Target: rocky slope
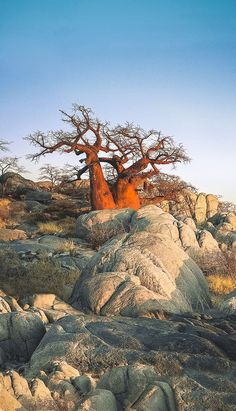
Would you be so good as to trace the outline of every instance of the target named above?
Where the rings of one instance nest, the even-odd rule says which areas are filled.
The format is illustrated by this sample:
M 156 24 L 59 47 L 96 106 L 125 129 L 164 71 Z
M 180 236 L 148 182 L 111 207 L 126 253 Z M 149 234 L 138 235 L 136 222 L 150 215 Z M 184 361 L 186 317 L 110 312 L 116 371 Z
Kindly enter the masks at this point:
M 1 249 L 10 247 L 15 250 L 26 265 L 35 259 L 40 259 L 41 252 L 47 253 L 53 261 L 59 260 L 66 271 L 73 268 L 78 270 L 78 278 L 68 304 L 52 294 L 35 294 L 16 299 L 0 292 L 0 408 L 4 410 L 29 410 L 48 411 L 52 410 L 111 411 L 131 410 L 146 411 L 236 410 L 236 322 L 235 293 L 229 295 L 217 310 L 212 309 L 207 283 L 203 274 L 193 258 L 202 254 L 211 253 L 224 264 L 224 256 L 216 240 L 208 230 L 198 228 L 190 217 L 176 218 L 155 206 L 147 206 L 136 212 L 131 209 L 94 212 L 78 217 L 73 253 L 62 251 L 67 240 L 58 236 L 44 235 L 26 239 L 27 235 L 19 238 L 19 233 L 6 238 L 6 232 L 2 233 Z M 218 219 L 211 222 L 218 232 L 222 222 Z M 228 245 L 233 250 L 233 242 Z

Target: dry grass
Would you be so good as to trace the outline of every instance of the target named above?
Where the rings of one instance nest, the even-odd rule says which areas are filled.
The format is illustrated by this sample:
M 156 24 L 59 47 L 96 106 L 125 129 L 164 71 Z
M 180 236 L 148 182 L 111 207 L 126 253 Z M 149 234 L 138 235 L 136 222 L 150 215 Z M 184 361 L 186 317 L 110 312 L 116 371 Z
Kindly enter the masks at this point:
M 57 249 L 58 254 L 59 253 L 68 252 L 71 254 L 73 254 L 77 248 L 76 244 L 72 241 L 74 240 L 68 240 L 66 241 L 65 241 L 61 247 Z
M 48 222 L 44 222 L 46 223 L 41 222 L 37 224 L 38 226 L 38 232 L 41 234 L 57 234 L 62 233 L 63 230 L 60 224 L 56 222 L 52 221 Z
M 216 295 L 221 295 L 223 296 L 228 294 L 233 291 L 236 287 L 236 278 L 232 276 L 212 275 L 207 276 L 207 278 L 209 286 L 209 288 L 212 293 Z
M 60 262 L 47 256 L 42 254 L 38 260 L 26 263 L 22 261 L 16 252 L 10 249 L 0 250 L 0 280 L 1 288 L 8 294 L 19 298 L 28 295 L 36 293 L 52 293 L 62 297 L 64 288 L 69 285 L 73 285 L 79 276 L 79 272 L 75 270 L 67 271 L 63 270 L 60 264 Z
M 56 221 L 38 222 L 37 224 L 38 228 L 38 233 L 43 234 L 63 234 L 63 236 L 68 237 L 75 237 L 76 233 L 75 234 L 76 219 L 72 217 L 66 217 L 66 218 L 62 220 Z M 68 247 L 71 248 L 69 244 L 68 242 Z
M 67 216 L 69 217 L 67 217 L 59 222 L 60 226 L 62 227 L 63 233 L 66 236 L 71 237 L 75 237 L 76 235 L 75 229 L 76 225 L 76 218 Z
M 94 250 L 99 250 L 100 247 L 107 241 L 117 236 L 117 235 L 126 233 L 126 231 L 124 225 L 120 222 L 118 220 L 116 225 L 106 226 L 108 227 L 101 225 L 103 224 L 98 224 L 92 227 L 89 236 L 89 242 L 91 246 Z

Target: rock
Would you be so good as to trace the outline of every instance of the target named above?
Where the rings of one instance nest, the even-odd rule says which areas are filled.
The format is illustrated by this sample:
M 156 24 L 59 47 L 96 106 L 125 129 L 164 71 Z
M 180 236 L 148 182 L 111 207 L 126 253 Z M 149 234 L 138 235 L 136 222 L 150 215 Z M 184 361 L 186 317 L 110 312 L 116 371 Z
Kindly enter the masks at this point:
M 74 379 L 75 377 L 79 377 L 80 375 L 79 371 L 75 368 L 68 364 L 64 361 L 62 361 L 57 365 L 56 370 L 63 373 L 65 376 L 65 378 Z
M 45 205 L 37 201 L 33 200 L 26 200 L 25 202 L 27 211 L 31 213 L 32 212 L 42 212 L 46 207 Z
M 157 233 L 162 235 L 176 243 L 180 245 L 179 237 L 179 233 L 177 223 L 177 221 L 171 214 L 163 212 L 162 209 L 156 206 L 151 205 L 149 206 L 145 206 L 140 209 L 133 215 L 131 223 L 131 231 L 136 232 L 141 232 L 145 231 L 151 233 Z
M 233 213 L 229 213 L 226 215 L 225 222 L 231 225 L 234 231 L 235 229 L 236 231 L 236 215 Z
M 205 251 L 203 252 L 214 252 L 219 253 L 220 251 L 217 241 L 215 240 L 210 232 L 206 230 L 202 230 L 199 235 L 198 243 L 199 243 L 201 249 Z
M 11 309 L 9 305 L 2 296 L 1 298 L 0 296 L 0 314 L 5 313 L 11 312 Z
M 96 387 L 96 383 L 94 379 L 90 376 L 86 375 L 81 375 L 83 376 L 80 376 L 73 378 L 72 382 L 75 387 L 78 391 L 78 392 L 82 394 L 86 394 L 88 393 Z
M 20 230 L 23 230 L 27 235 L 28 236 L 32 236 L 32 235 L 37 233 L 38 229 L 39 228 L 35 225 L 26 223 L 23 223 L 16 227 Z
M 193 314 L 169 315 L 163 320 L 146 318 L 108 317 L 81 314 L 64 318 L 52 325 L 31 357 L 27 378 L 31 378 L 37 375 L 39 369 L 49 372 L 55 361 L 66 361 L 83 372 L 98 375 L 97 389 L 110 391 L 115 396 L 117 408 L 126 410 L 131 409 L 146 410 L 150 409 L 196 411 L 204 399 L 205 409 L 212 411 L 216 409 L 223 410 L 227 404 L 229 410 L 235 409 L 236 403 L 236 367 L 235 363 L 236 355 L 235 333 L 236 329 L 235 316 L 226 317 L 220 311 L 215 318 Z M 53 371 L 48 388 L 65 399 L 65 389 L 70 390 L 70 380 L 76 388 L 76 381 L 81 380 L 81 376 L 67 379 L 63 371 Z M 85 407 L 85 402 L 94 391 L 90 391 L 76 407 Z
M 19 375 L 16 371 L 12 371 L 11 374 L 12 386 L 14 393 L 15 397 L 19 400 L 26 399 L 31 399 L 32 397 L 31 391 L 30 391 L 27 380 L 23 377 Z
M 28 296 L 24 298 L 21 302 L 22 307 L 23 306 L 26 304 L 27 304 L 30 306 L 42 309 L 48 309 L 52 308 L 56 299 L 57 298 L 55 294 L 33 294 L 32 296 Z
M 183 223 L 187 225 L 191 228 L 192 228 L 192 229 L 195 233 L 197 229 L 196 227 L 195 220 L 194 222 L 193 218 L 188 217 L 184 217 L 182 221 L 183 221 Z
M 19 401 L 4 388 L 0 386 L 0 410 L 5 411 L 22 411 L 26 410 Z
M 97 386 L 99 388 L 110 390 L 115 396 L 120 408 L 126 410 L 131 409 L 157 411 L 155 410 L 164 411 L 176 411 L 174 395 L 172 390 L 168 383 L 161 381 L 157 381 L 161 378 L 159 376 L 152 367 L 138 366 L 134 367 L 129 365 L 125 367 L 119 367 L 107 372 L 100 380 Z
M 129 209 L 116 209 L 112 210 L 106 209 L 108 210 L 97 211 L 93 211 L 87 214 L 82 215 L 78 217 L 76 225 L 76 233 L 78 237 L 84 239 L 88 241 L 95 237 L 100 237 L 101 242 L 106 242 L 109 238 L 113 237 L 119 233 L 123 233 L 127 230 L 133 214 L 135 210 Z
M 211 194 L 207 194 L 209 195 L 206 195 L 206 204 L 207 208 L 206 213 L 206 217 L 209 218 L 217 214 L 219 204 L 219 200 L 218 200 L 217 196 Z
M 195 232 L 190 225 L 187 224 L 182 222 L 178 222 L 179 237 L 181 242 L 181 244 L 184 250 L 193 249 L 199 249 L 199 245 L 197 240 Z
M 102 389 L 96 389 L 89 393 L 87 397 L 81 401 L 75 409 L 75 411 L 105 411 L 103 410 L 110 411 L 118 411 L 118 409 L 116 405 L 116 401 L 114 396 L 110 391 Z
M 0 347 L 4 352 L 7 358 L 11 360 L 24 361 L 28 361 L 30 357 L 36 348 L 43 336 L 45 332 L 45 327 L 43 323 L 38 316 L 31 313 L 17 312 L 13 312 L 0 315 Z
M 233 291 L 227 295 L 219 305 L 219 309 L 223 311 L 228 314 L 236 314 L 236 290 Z
M 25 178 L 19 174 L 17 173 L 12 172 L 8 172 L 4 174 L 7 179 L 7 192 L 8 194 L 12 194 L 15 196 L 19 196 L 23 194 L 29 190 L 33 190 L 36 189 L 36 183 L 30 180 Z
M 195 208 L 195 215 L 196 223 L 200 225 L 204 223 L 205 223 L 206 219 L 207 207 L 206 197 L 205 194 L 201 193 L 200 193 L 197 198 Z
M 24 240 L 27 238 L 27 234 L 24 231 L 16 229 L 11 229 L 1 228 L 0 231 L 0 241 L 4 241 L 5 242 L 19 240 Z
M 189 311 L 200 306 L 207 307 L 210 303 L 206 281 L 201 271 L 191 258 L 173 242 L 162 235 L 145 232 L 124 235 L 105 244 L 88 264 L 78 280 L 76 284 L 70 301 L 74 307 L 84 310 L 113 314 L 119 314 L 132 316 L 145 315 L 162 309 L 172 312 Z
M 45 384 L 41 379 L 37 378 L 36 378 L 31 381 L 31 392 L 34 399 L 38 401 L 43 401 L 47 400 L 52 401 L 51 393 L 49 389 L 47 388 Z
M 25 197 L 25 201 L 34 201 L 45 204 L 49 204 L 50 203 L 52 198 L 52 194 L 50 192 L 44 191 L 34 190 L 30 190 L 26 193 Z

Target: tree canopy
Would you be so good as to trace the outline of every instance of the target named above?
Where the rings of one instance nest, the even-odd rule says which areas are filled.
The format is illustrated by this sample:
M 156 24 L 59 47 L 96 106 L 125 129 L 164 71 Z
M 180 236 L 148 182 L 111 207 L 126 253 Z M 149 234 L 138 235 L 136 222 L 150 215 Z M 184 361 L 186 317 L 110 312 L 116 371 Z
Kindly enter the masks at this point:
M 185 163 L 190 160 L 181 144 L 176 144 L 171 136 L 165 136 L 159 131 L 152 129 L 147 131 L 127 121 L 123 126 L 119 124 L 113 127 L 107 122 L 103 122 L 94 116 L 91 109 L 74 104 L 72 115 L 60 110 L 62 115 L 62 121 L 70 126 L 70 131 L 61 130 L 45 132 L 37 131 L 25 138 L 39 150 L 29 157 L 35 161 L 42 156 L 57 151 L 65 153 L 73 152 L 78 156 L 80 165 L 77 171 L 77 176 L 79 180 L 84 173 L 89 172 L 91 195 L 91 204 L 94 209 L 132 207 L 136 209 L 141 206 L 137 192 L 137 187 L 151 177 L 158 174 L 160 166 L 170 164 Z M 107 164 L 113 169 L 114 183 L 112 187 L 109 186 L 104 174 L 104 168 Z

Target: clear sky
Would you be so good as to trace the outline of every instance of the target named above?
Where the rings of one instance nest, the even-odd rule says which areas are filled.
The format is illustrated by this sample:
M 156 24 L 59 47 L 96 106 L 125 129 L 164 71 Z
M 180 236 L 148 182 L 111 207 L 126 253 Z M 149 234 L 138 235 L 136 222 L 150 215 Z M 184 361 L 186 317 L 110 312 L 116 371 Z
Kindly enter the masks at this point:
M 32 150 L 21 138 L 33 131 L 61 128 L 59 108 L 69 110 L 73 102 L 91 107 L 100 118 L 114 123 L 128 120 L 147 128 L 155 128 L 183 143 L 192 160 L 191 164 L 177 167 L 174 172 L 204 192 L 222 194 L 225 200 L 236 201 L 236 97 L 236 0 L 0 0 L 0 52 L 1 66 L 0 79 L 1 85 L 0 100 L 1 108 L 0 137 L 14 142 L 11 146 L 12 153 L 22 157 L 22 161 L 31 171 L 30 178 L 37 176 L 36 170 L 43 162 L 36 166 L 24 159 L 25 154 Z M 50 155 L 43 161 L 61 165 L 67 162 L 76 162 L 76 158 L 68 155 L 62 158 L 57 155 Z

